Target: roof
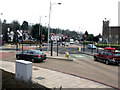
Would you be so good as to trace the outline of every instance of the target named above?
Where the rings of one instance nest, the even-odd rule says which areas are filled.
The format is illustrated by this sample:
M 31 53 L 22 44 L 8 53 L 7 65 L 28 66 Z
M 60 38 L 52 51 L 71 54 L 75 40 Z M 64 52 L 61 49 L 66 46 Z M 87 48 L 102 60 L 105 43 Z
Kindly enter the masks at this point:
M 41 50 L 30 49 L 28 50 L 35 51 L 39 51 Z
M 105 50 L 117 50 L 114 48 L 110 47 L 106 47 Z
M 109 26 L 109 28 L 120 28 L 120 26 Z

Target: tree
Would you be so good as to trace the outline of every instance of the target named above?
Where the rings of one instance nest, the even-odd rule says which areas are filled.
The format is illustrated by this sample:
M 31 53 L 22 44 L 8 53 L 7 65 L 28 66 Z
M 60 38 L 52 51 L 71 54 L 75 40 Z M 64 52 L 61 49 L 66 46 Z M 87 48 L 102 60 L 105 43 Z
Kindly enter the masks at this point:
M 93 42 L 94 41 L 98 43 L 99 39 L 97 36 L 93 38 Z
M 94 35 L 93 34 L 89 34 L 87 37 L 87 41 L 93 41 Z
M 35 24 L 37 25 L 33 25 L 31 32 L 32 37 L 39 40 L 40 39 L 39 32 L 39 24 Z M 40 31 L 41 35 L 42 38 L 42 35 L 44 35 L 44 41 L 47 41 L 48 33 L 48 29 L 45 27 L 40 26 L 41 33 Z
M 21 28 L 23 30 L 28 30 L 28 22 L 27 21 L 23 21 Z
M 3 24 L 7 24 L 5 23 L 7 22 L 5 18 L 3 21 Z
M 39 24 L 35 24 L 37 25 L 33 25 L 31 32 L 32 37 L 36 39 L 38 38 L 39 34 Z
M 15 21 L 12 21 L 11 25 L 10 23 L 11 30 L 15 32 L 20 29 L 20 25 L 18 21 L 17 20 L 13 20 Z
M 86 30 L 84 35 L 88 35 L 87 36 L 89 35 L 87 31 Z
M 3 41 L 8 42 L 8 36 L 6 32 L 3 36 Z

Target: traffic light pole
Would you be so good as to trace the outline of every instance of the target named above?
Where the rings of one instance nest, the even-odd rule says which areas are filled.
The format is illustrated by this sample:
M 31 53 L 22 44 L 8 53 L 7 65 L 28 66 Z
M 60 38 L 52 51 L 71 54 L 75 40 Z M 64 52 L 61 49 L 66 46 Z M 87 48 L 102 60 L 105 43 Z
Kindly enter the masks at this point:
M 23 32 L 22 34 L 22 53 L 23 51 Z
M 84 40 L 83 47 L 83 52 L 85 52 L 85 42 Z
M 41 35 L 38 36 L 40 37 L 39 44 L 39 48 L 41 51 Z
M 31 35 L 30 37 L 30 47 L 31 45 Z
M 58 40 L 57 42 L 57 57 L 58 55 Z
M 18 51 L 18 35 L 16 35 L 16 51 Z
M 40 51 L 41 49 L 41 33 L 40 24 L 39 25 L 39 31 L 40 41 L 39 44 L 40 42 L 39 46 Z M 40 22 L 41 24 L 41 15 L 40 17 Z
M 91 51 L 92 49 L 91 53 L 93 53 L 93 40 L 92 43 L 92 48 Z
M 98 52 L 98 42 L 97 44 L 97 54 Z
M 51 39 L 51 55 L 52 57 L 53 45 L 53 41 Z

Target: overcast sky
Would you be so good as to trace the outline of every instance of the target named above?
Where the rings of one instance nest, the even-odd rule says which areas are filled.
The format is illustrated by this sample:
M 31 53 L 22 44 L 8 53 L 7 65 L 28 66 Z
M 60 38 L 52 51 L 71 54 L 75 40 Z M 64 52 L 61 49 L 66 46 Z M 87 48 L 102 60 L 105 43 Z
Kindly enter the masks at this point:
M 118 1 L 120 0 L 51 0 L 52 3 L 62 3 L 61 5 L 57 5 L 57 4 L 52 5 L 51 17 L 50 26 L 53 28 L 69 29 L 72 30 L 85 32 L 86 30 L 90 34 L 99 35 L 97 34 L 102 33 L 102 22 L 104 19 L 105 18 L 110 19 L 110 25 L 113 26 L 118 26 Z M 3 13 L 2 17 L 1 15 L 0 17 L 2 20 L 5 19 L 7 20 L 7 23 L 12 22 L 12 20 L 17 20 L 22 24 L 23 20 L 28 21 L 29 25 L 31 23 L 37 24 L 35 23 L 39 23 L 40 19 L 40 15 L 41 17 L 41 21 L 42 25 L 48 25 L 48 18 L 49 14 L 50 0 L 0 0 L 0 13 Z M 45 17 L 46 16 L 48 17 Z

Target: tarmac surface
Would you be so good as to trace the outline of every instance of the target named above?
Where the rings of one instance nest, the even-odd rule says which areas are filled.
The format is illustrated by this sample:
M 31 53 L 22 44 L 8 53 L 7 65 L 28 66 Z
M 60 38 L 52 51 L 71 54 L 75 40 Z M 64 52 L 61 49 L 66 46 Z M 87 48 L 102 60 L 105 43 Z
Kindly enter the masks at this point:
M 66 88 L 111 88 L 107 86 L 99 83 L 97 83 L 93 81 L 88 80 L 74 76 L 67 74 L 51 70 L 39 67 L 33 66 L 32 67 L 32 81 L 35 82 L 39 83 L 40 84 L 46 86 L 44 87 L 53 88 L 61 88 L 59 87 Z M 0 67 L 0 68 L 4 69 L 4 70 L 15 74 L 15 62 L 0 61 L 2 67 Z
M 112 89 L 110 86 L 107 86 L 103 84 L 89 80 L 79 77 L 74 76 L 66 73 L 56 71 L 48 69 L 35 66 L 32 66 L 32 81 L 35 82 L 39 83 L 40 84 L 46 86 L 44 87 L 53 88 L 61 88 L 59 87 L 66 88 L 97 88 Z M 1 61 L 0 62 L 0 68 L 4 69 L 4 70 L 15 74 L 15 62 Z M 56 52 L 52 52 L 54 53 L 53 56 L 51 56 L 49 55 L 51 54 L 46 51 L 44 51 L 47 55 L 48 58 L 54 58 L 52 59 L 56 58 L 55 59 L 72 61 L 74 59 L 66 58 L 65 56 L 61 55 L 60 54 L 57 58 L 56 56 Z

